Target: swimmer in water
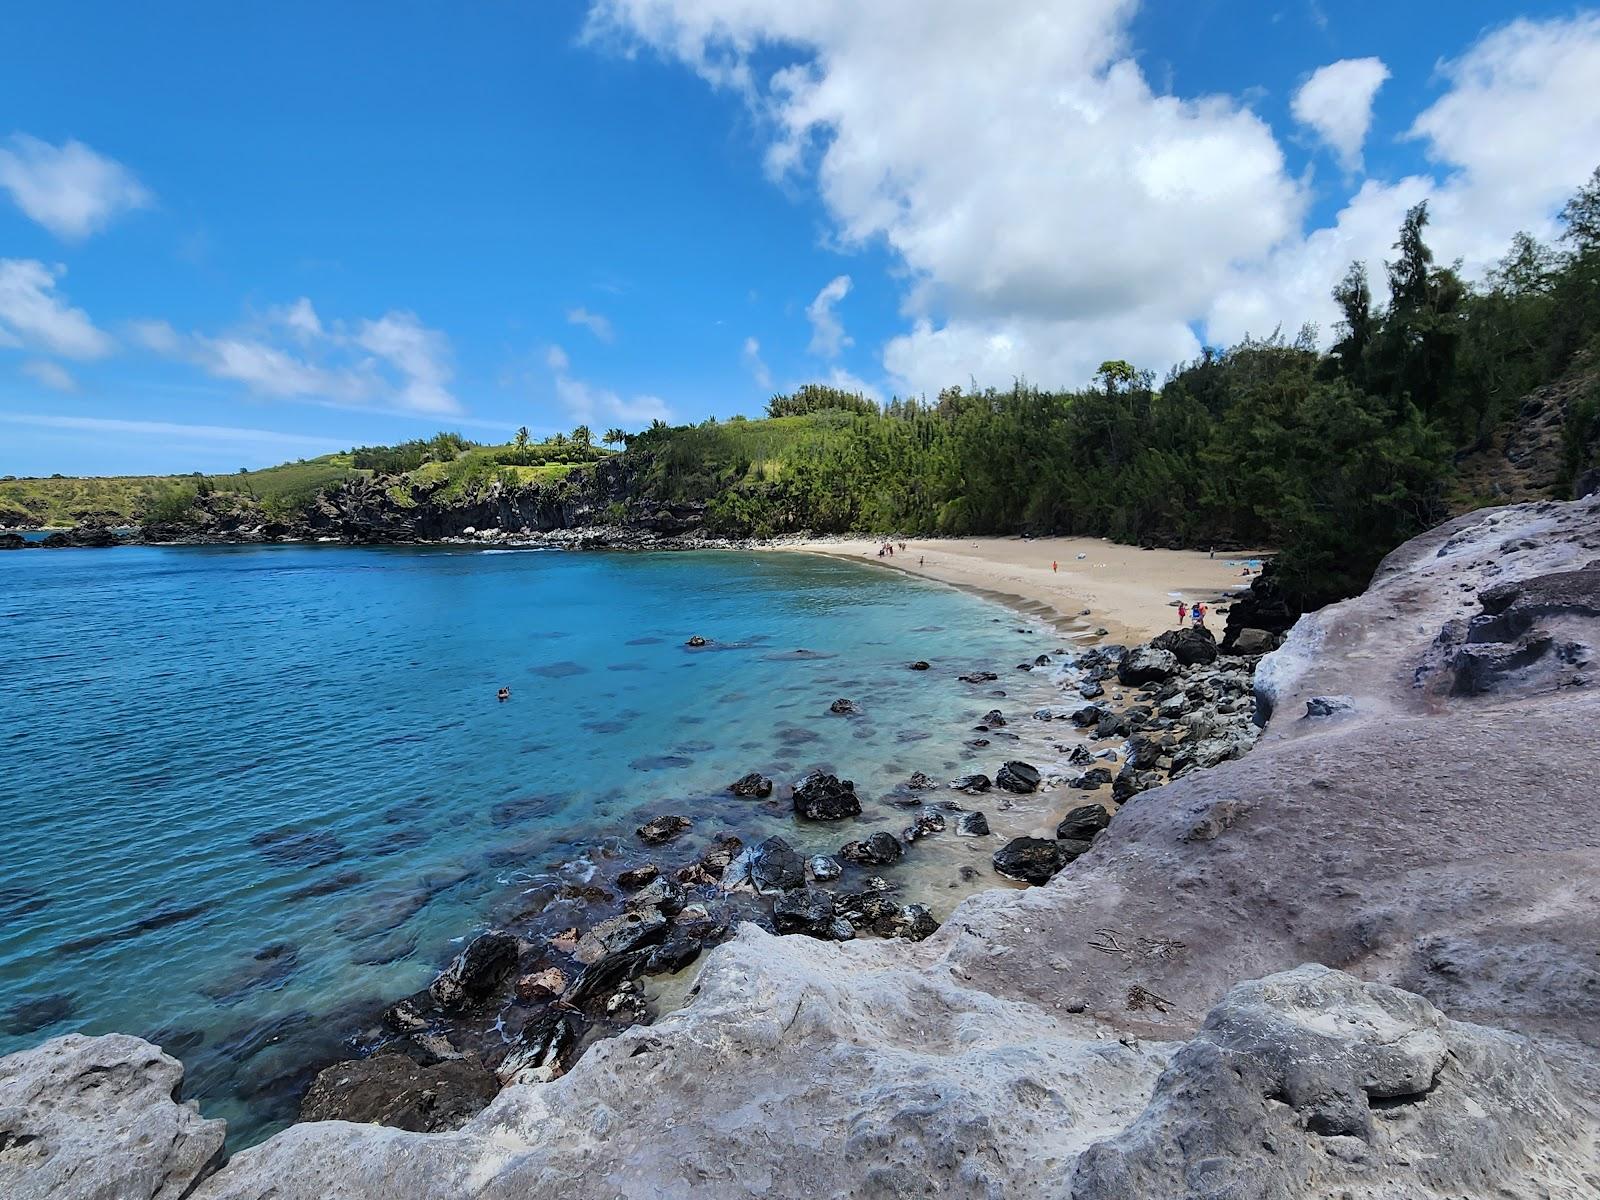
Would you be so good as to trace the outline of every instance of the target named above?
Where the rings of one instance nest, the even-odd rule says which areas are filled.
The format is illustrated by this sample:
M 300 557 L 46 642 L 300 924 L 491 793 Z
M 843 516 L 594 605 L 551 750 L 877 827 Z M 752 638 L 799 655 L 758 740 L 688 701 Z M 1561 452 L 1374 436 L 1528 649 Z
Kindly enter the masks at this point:
M 501 703 L 509 700 L 511 693 L 509 687 L 500 687 L 497 693 L 497 698 Z

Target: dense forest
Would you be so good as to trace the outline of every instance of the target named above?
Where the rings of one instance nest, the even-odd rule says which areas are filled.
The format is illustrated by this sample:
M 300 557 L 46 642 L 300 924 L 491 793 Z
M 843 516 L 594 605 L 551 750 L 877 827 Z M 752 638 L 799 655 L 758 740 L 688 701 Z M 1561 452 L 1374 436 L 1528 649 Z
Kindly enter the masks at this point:
M 896 400 L 881 408 L 862 397 L 814 385 L 772 400 L 768 420 L 651 428 L 628 440 L 639 493 L 665 501 L 705 501 L 708 531 L 728 535 L 861 531 L 943 534 L 1062 532 L 1168 545 L 1277 547 L 1279 579 L 1307 603 L 1359 590 L 1384 552 L 1443 517 L 1457 462 L 1494 446 L 1530 391 L 1565 377 L 1580 381 L 1565 416 L 1567 482 L 1593 464 L 1600 424 L 1600 175 L 1600 169 L 1563 211 L 1563 233 L 1555 247 L 1521 234 L 1481 286 L 1469 286 L 1455 266 L 1437 263 L 1427 244 L 1427 205 L 1409 211 L 1386 263 L 1389 303 L 1375 305 L 1365 264 L 1355 263 L 1333 291 L 1343 315 L 1331 350 L 1320 354 L 1314 328 L 1251 339 L 1176 367 L 1161 381 L 1121 360 L 1104 363 L 1093 388 L 1047 393 L 1020 381 L 1008 390 L 948 388 L 932 401 Z M 1457 508 L 1498 502 L 1494 495 L 1455 497 Z

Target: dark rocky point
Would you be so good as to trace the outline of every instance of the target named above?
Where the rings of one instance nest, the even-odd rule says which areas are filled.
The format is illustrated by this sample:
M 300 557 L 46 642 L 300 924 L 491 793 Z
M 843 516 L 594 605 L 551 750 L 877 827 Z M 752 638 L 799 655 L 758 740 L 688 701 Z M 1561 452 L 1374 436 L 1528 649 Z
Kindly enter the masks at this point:
M 689 818 L 679 815 L 664 815 L 654 818 L 636 830 L 636 835 L 648 845 L 659 845 L 672 840 L 691 827 L 692 823 Z
M 793 800 L 794 810 L 800 817 L 810 820 L 837 820 L 860 815 L 861 805 L 852 780 L 842 780 L 832 773 L 816 772 L 806 777 L 795 789 Z

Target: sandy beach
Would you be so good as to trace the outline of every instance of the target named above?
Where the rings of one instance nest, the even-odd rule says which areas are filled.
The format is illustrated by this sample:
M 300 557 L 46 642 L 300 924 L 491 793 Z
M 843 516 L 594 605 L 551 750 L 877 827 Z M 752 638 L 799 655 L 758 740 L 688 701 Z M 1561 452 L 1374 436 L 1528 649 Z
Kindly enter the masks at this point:
M 1214 558 L 1201 551 L 1147 550 L 1091 537 L 985 538 L 913 540 L 891 557 L 878 557 L 879 541 L 872 539 L 811 540 L 781 544 L 774 549 L 827 554 L 905 571 L 1001 599 L 1024 611 L 1065 624 L 1087 623 L 1107 629 L 1112 639 L 1129 643 L 1142 641 L 1176 624 L 1175 599 L 1226 605 L 1229 594 L 1248 586 L 1251 579 L 1240 574 L 1246 563 L 1259 561 L 1254 553 L 1217 552 Z M 1209 622 L 1220 633 L 1222 618 Z

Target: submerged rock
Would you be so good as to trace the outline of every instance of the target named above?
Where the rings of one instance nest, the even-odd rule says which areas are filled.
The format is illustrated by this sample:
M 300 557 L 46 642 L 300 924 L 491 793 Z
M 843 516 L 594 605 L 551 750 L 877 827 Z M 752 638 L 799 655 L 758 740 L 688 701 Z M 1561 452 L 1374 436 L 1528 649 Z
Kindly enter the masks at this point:
M 836 715 L 852 715 L 859 714 L 861 710 L 854 701 L 844 698 L 840 698 L 833 701 L 829 707 L 829 712 Z
M 986 815 L 980 811 L 969 811 L 961 813 L 957 818 L 956 831 L 962 837 L 976 837 L 989 835 L 991 831 Z
M 656 845 L 663 844 L 674 839 L 691 827 L 693 821 L 681 815 L 663 815 L 654 818 L 636 830 L 636 835 L 648 845 Z
M 747 798 L 765 798 L 772 794 L 773 784 L 771 779 L 756 772 L 750 772 L 730 785 L 728 790 L 734 795 Z
M 950 787 L 968 794 L 980 794 L 989 791 L 992 785 L 989 777 L 980 773 L 967 775 L 951 782 Z
M 899 861 L 904 852 L 901 842 L 892 834 L 882 830 L 871 834 L 865 839 L 846 843 L 839 852 L 839 857 L 845 861 L 858 865 L 889 865 Z
M 793 801 L 794 811 L 805 820 L 837 820 L 860 815 L 861 807 L 853 782 L 825 772 L 814 772 L 795 787 Z
M 928 790 L 938 787 L 937 782 L 921 771 L 913 773 L 907 781 L 905 786 L 912 790 Z
M 806 869 L 812 878 L 819 881 L 826 881 L 838 878 L 842 873 L 842 866 L 835 858 L 825 855 L 816 855 L 806 860 Z
M 945 817 L 940 813 L 931 809 L 924 809 L 917 814 L 912 825 L 902 832 L 902 840 L 911 843 L 933 834 L 943 832 L 947 826 Z

